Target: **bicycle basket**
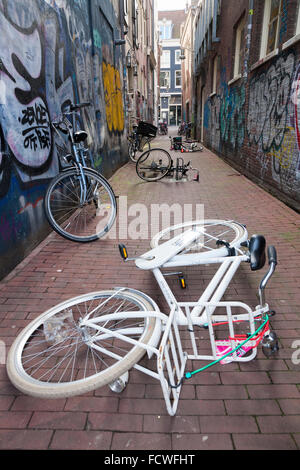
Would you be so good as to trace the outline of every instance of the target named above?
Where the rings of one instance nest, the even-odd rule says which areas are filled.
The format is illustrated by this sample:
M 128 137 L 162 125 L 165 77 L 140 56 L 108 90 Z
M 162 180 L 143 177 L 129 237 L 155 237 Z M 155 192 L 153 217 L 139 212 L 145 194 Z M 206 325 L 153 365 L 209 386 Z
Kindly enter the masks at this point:
M 147 122 L 141 121 L 140 121 L 137 128 L 137 134 L 143 135 L 144 136 L 155 137 L 157 133 L 157 127 Z

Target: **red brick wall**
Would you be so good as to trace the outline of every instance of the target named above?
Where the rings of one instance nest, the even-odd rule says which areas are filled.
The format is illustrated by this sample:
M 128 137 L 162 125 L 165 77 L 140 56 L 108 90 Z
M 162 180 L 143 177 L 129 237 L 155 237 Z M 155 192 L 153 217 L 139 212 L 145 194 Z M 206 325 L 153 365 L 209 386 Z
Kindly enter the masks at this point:
M 283 0 L 283 7 L 279 37 L 279 53 L 264 63 L 258 64 L 264 8 L 264 1 L 255 0 L 251 41 L 249 52 L 249 72 L 247 77 L 243 77 L 233 83 L 228 83 L 233 77 L 235 46 L 235 27 L 244 13 L 248 22 L 249 0 L 226 0 L 222 5 L 222 11 L 218 21 L 217 36 L 221 38 L 219 43 L 213 43 L 212 48 L 206 56 L 196 80 L 196 122 L 202 105 L 200 87 L 204 87 L 203 137 L 205 145 L 213 150 L 246 175 L 296 209 L 300 209 L 300 70 L 298 71 L 300 51 L 300 40 L 286 48 L 281 47 L 287 40 L 294 36 L 298 9 L 297 0 Z M 217 92 L 212 96 L 213 60 L 216 54 L 220 57 L 217 77 Z M 299 76 L 298 107 L 294 91 Z M 200 136 L 200 125 L 198 124 L 196 136 Z

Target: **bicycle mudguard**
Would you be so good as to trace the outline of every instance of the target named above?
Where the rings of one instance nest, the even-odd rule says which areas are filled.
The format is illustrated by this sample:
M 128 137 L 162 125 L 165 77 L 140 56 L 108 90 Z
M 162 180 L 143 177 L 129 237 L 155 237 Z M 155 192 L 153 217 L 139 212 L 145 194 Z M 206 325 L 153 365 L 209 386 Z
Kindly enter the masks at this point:
M 263 235 L 253 235 L 249 241 L 250 263 L 251 270 L 254 271 L 258 270 L 264 267 L 266 259 L 265 251 L 266 245 L 266 241 Z

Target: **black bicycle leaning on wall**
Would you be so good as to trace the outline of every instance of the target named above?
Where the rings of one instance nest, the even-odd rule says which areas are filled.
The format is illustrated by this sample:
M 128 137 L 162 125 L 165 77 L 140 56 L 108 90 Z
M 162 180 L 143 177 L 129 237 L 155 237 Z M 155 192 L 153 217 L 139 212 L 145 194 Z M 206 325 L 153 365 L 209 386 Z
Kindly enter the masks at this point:
M 83 130 L 74 130 L 72 119 L 80 109 L 91 105 L 91 103 L 69 104 L 67 111 L 63 112 L 57 120 L 51 122 L 53 130 L 60 135 L 64 134 L 68 136 L 71 146 L 71 153 L 63 156 L 63 160 L 68 166 L 52 179 L 47 189 L 44 199 L 44 207 L 46 216 L 49 223 L 56 232 L 65 238 L 77 242 L 91 242 L 103 237 L 110 229 L 115 220 L 117 211 L 116 197 L 108 181 L 95 169 L 88 167 L 88 150 L 83 146 L 89 135 Z
M 157 127 L 149 123 L 142 121 L 140 121 L 138 125 L 133 126 L 133 131 L 128 137 L 129 142 L 128 151 L 129 157 L 131 161 L 135 163 L 143 152 L 147 150 L 150 150 L 151 146 L 151 141 L 156 137 L 157 131 Z

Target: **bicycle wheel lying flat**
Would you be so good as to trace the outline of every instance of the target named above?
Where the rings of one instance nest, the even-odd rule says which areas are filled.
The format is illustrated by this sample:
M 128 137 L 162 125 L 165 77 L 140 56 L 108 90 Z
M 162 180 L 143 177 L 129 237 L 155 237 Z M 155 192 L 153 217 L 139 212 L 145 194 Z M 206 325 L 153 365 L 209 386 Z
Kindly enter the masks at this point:
M 227 243 L 233 248 L 239 248 L 241 243 L 247 240 L 248 234 L 245 226 L 237 222 L 232 221 L 214 220 L 200 220 L 196 221 L 190 221 L 169 227 L 156 234 L 151 241 L 151 247 L 154 248 L 184 231 L 192 228 L 193 227 L 199 227 L 201 230 L 199 237 L 193 244 L 180 253 L 198 253 L 202 258 L 211 257 L 226 256 L 228 251 L 224 244 L 219 241 Z
M 142 312 L 155 310 L 155 305 L 152 300 L 143 296 L 137 291 L 121 289 L 117 291 L 103 291 L 86 294 L 66 301 L 52 308 L 41 315 L 29 324 L 14 341 L 7 358 L 7 372 L 12 383 L 22 392 L 32 396 L 48 398 L 57 398 L 82 394 L 101 386 L 109 384 L 133 367 L 145 353 L 145 349 L 114 336 L 114 332 L 122 334 L 129 338 L 133 338 L 147 345 L 153 334 L 158 322 L 154 317 L 140 317 Z M 97 326 L 106 328 L 105 332 L 97 330 Z M 94 325 L 87 324 L 87 320 L 95 321 Z M 127 317 L 122 318 L 122 312 L 127 312 Z M 129 319 L 128 311 L 132 315 Z
M 137 161 L 136 166 L 136 171 L 139 177 L 145 180 L 150 182 L 159 180 L 163 178 L 169 172 L 171 168 L 172 162 L 170 155 L 167 151 L 163 149 L 156 148 L 145 152 L 141 155 Z
M 94 170 L 85 168 L 83 169 L 86 185 L 86 194 L 84 190 L 83 180 L 76 167 L 58 174 L 51 182 L 44 197 L 44 206 L 47 219 L 54 230 L 62 236 L 70 240 L 78 242 L 87 242 L 94 241 L 104 236 L 110 229 L 116 217 L 117 209 L 116 199 L 113 191 L 106 179 Z

